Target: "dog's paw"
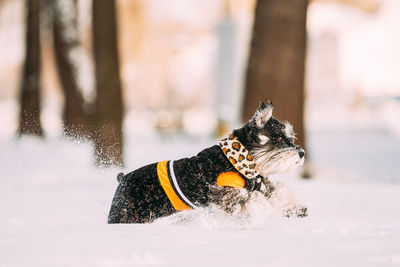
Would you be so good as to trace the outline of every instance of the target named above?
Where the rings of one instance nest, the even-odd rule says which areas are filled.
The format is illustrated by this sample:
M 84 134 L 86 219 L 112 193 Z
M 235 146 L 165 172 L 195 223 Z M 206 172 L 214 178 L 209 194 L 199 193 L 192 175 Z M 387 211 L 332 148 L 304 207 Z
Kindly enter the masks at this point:
M 281 183 L 277 183 L 273 192 L 270 198 L 268 199 L 277 212 L 286 217 L 294 218 L 299 217 L 308 217 L 308 210 L 306 206 L 299 202 L 285 185 Z
M 304 206 L 294 206 L 289 208 L 288 208 L 284 210 L 284 215 L 289 218 L 293 218 L 298 217 L 302 218 L 303 217 L 307 217 L 308 215 L 308 208 Z

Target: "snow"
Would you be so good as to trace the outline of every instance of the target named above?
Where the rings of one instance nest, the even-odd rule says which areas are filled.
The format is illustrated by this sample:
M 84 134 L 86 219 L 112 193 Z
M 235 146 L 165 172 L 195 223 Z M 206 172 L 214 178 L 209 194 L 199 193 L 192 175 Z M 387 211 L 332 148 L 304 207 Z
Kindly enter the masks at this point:
M 107 215 L 117 182 L 115 177 L 120 169 L 97 169 L 92 166 L 91 158 L 92 150 L 88 143 L 67 141 L 60 138 L 50 138 L 46 142 L 29 138 L 19 140 L 2 138 L 0 142 L 0 165 L 2 172 L 0 183 L 0 266 L 254 266 L 394 266 L 400 264 L 400 184 L 368 179 L 353 179 L 349 177 L 325 178 L 343 175 L 343 172 L 329 173 L 317 172 L 313 180 L 302 180 L 291 174 L 273 178 L 285 182 L 298 198 L 309 207 L 309 217 L 298 219 L 282 218 L 268 202 L 256 199 L 251 203 L 249 217 L 231 217 L 214 208 L 191 211 L 177 214 L 146 225 L 106 225 Z M 212 144 L 215 140 L 162 137 L 152 135 L 128 137 L 126 172 L 147 163 L 191 155 Z M 319 137 L 317 132 L 312 137 Z
M 396 1 L 386 1 L 383 9 L 376 15 L 367 15 L 338 4 L 312 4 L 309 9 L 310 52 L 306 118 L 308 141 L 307 157 L 312 158 L 314 177 L 310 180 L 300 180 L 295 173 L 272 178 L 284 182 L 302 203 L 309 207 L 309 217 L 298 219 L 283 218 L 272 204 L 256 197 L 249 207 L 249 216 L 229 216 L 213 207 L 176 214 L 147 225 L 107 225 L 107 216 L 117 183 L 116 176 L 120 169 L 96 169 L 91 162 L 93 151 L 87 142 L 68 141 L 58 137 L 61 132 L 61 106 L 56 90 L 45 90 L 41 117 L 48 137 L 45 142 L 33 138 L 12 139 L 17 127 L 19 67 L 23 57 L 22 1 L 10 1 L 4 7 L 0 19 L 1 30 L 0 40 L 6 53 L 0 53 L 2 85 L 0 95 L 0 267 L 19 266 L 233 266 L 364 266 L 400 266 L 400 260 L 400 138 L 398 88 L 399 38 L 397 25 L 399 5 Z M 149 19 L 155 24 L 183 23 L 200 32 L 193 35 L 197 41 L 184 49 L 182 45 L 191 39 L 179 34 L 173 44 L 175 56 L 171 64 L 175 69 L 184 66 L 188 74 L 174 81 L 185 101 L 197 87 L 209 88 L 209 60 L 199 60 L 214 58 L 216 36 L 209 32 L 220 21 L 218 8 L 209 8 L 221 5 L 221 1 L 198 1 L 193 5 L 180 0 L 174 0 L 169 14 L 157 0 L 148 2 Z M 127 110 L 125 131 L 127 135 L 126 172 L 152 162 L 189 156 L 217 142 L 200 136 L 180 138 L 156 135 L 153 131 L 154 114 L 147 110 Z M 184 113 L 184 130 L 189 134 L 209 132 L 215 123 L 215 118 L 208 106 L 201 106 Z M 130 86 L 132 77 L 138 76 L 136 71 L 150 69 L 152 79 L 140 74 L 147 94 L 151 91 L 160 97 L 161 71 L 143 62 L 125 63 L 135 71 L 124 78 L 129 81 L 125 88 L 135 88 L 134 92 L 140 92 L 140 86 Z M 244 58 L 251 18 L 244 4 L 234 0 L 243 14 L 237 27 L 239 37 L 237 45 Z M 83 88 L 91 88 L 90 66 L 83 64 L 90 71 L 83 71 Z M 81 12 L 79 20 L 87 26 L 90 19 L 90 12 Z M 80 10 L 90 10 L 90 1 L 80 1 Z M 162 42 L 148 43 L 162 45 L 172 37 L 164 32 Z M 140 100 L 133 106 L 142 108 L 143 97 L 125 97 Z M 376 47 L 381 47 L 382 53 L 372 53 Z M 200 99 L 210 99 L 209 90 Z M 184 50 L 175 52 L 177 43 Z M 205 121 L 212 121 L 209 127 L 205 127 Z M 365 64 L 366 60 L 377 64 Z

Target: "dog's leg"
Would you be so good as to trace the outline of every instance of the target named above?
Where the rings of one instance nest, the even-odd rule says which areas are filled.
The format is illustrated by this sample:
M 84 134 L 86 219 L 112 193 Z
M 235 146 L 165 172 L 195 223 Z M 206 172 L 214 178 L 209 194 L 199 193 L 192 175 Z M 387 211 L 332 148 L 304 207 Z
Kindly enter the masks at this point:
M 246 204 L 250 198 L 249 192 L 245 189 L 234 188 L 228 187 L 214 186 L 210 186 L 210 192 L 209 196 L 210 202 L 216 205 L 227 213 L 234 214 L 238 214 L 244 210 Z
M 270 198 L 275 189 L 275 187 L 272 183 L 268 178 L 262 178 L 261 185 L 259 189 L 259 190 L 267 199 Z
M 264 192 L 260 190 L 268 199 L 272 206 L 285 216 L 288 217 L 304 217 L 308 216 L 307 213 L 307 207 L 299 203 L 295 198 L 291 191 L 285 186 L 281 182 L 274 185 L 267 179 L 263 179 L 263 184 L 265 187 Z

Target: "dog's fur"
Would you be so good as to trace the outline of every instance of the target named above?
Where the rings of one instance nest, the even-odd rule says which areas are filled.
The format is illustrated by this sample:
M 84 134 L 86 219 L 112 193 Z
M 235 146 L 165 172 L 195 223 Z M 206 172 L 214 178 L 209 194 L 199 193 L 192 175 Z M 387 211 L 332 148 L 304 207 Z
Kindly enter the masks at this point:
M 240 174 L 222 151 L 221 147 L 216 145 L 201 151 L 197 156 L 176 160 L 173 164 L 178 184 L 184 194 L 197 206 L 207 206 L 212 203 L 217 205 L 228 213 L 234 213 L 242 211 L 250 198 L 250 192 L 257 191 L 269 199 L 274 195 L 275 187 L 268 179 L 271 174 L 286 172 L 303 164 L 305 152 L 302 148 L 294 144 L 295 136 L 291 125 L 287 122 L 281 123 L 272 116 L 273 105 L 270 101 L 266 106 L 262 101 L 259 107 L 250 121 L 241 128 L 234 130 L 233 134 L 254 158 L 255 170 L 259 173 L 257 177 L 250 179 Z M 108 220 L 109 223 L 144 223 L 151 222 L 157 218 L 170 215 L 176 212 L 159 182 L 157 174 L 157 162 L 141 168 L 126 175 L 119 176 L 119 184 L 113 200 Z M 217 185 L 217 177 L 224 172 L 236 172 L 246 181 L 246 187 L 241 189 Z M 285 207 L 284 216 L 306 216 L 307 209 L 293 205 Z

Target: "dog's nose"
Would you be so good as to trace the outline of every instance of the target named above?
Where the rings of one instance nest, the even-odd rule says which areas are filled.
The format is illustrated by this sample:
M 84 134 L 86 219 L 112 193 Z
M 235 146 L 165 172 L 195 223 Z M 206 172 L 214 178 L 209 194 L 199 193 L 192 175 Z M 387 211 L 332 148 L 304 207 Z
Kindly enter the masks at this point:
M 300 149 L 298 153 L 300 158 L 300 159 L 304 157 L 305 153 L 305 151 L 301 149 L 301 151 Z

